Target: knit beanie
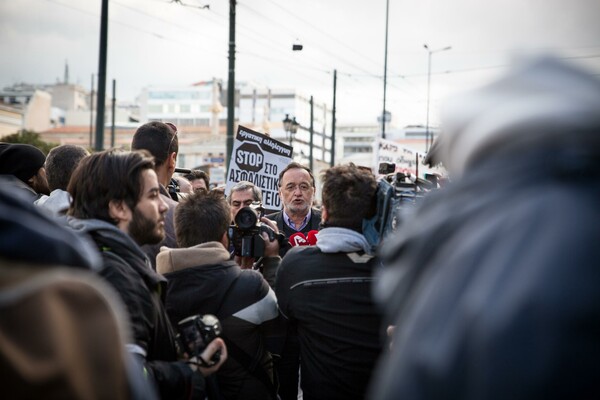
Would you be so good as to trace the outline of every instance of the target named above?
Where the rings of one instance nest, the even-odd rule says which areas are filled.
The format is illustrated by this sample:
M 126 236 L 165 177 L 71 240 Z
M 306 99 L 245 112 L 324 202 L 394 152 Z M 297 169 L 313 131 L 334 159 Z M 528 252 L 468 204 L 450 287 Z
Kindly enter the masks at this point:
M 17 178 L 25 183 L 38 172 L 39 169 L 44 166 L 45 160 L 45 156 L 43 152 L 34 146 L 26 144 L 0 143 L 0 175 L 13 175 Z

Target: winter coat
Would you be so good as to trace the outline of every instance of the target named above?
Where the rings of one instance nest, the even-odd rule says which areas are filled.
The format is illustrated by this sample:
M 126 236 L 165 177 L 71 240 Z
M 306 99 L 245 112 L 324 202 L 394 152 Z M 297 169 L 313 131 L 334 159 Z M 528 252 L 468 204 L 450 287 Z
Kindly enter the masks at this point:
M 397 236 L 389 239 L 380 282 L 375 292 L 386 309 L 386 322 L 395 325 L 391 352 L 383 359 L 372 385 L 370 398 L 382 400 L 401 399 L 533 399 L 600 398 L 600 245 L 600 82 L 555 60 L 541 60 L 515 70 L 506 78 L 453 103 L 462 107 L 451 113 L 439 145 L 440 158 L 458 178 L 451 185 L 427 198 L 414 214 L 399 227 Z
M 71 198 L 70 194 L 64 190 L 56 189 L 51 192 L 49 196 L 44 195 L 34 202 L 34 204 L 41 207 L 41 208 L 50 212 L 54 215 L 64 215 L 67 211 L 70 206 Z
M 228 359 L 217 373 L 217 379 L 223 396 L 227 399 L 269 399 L 271 393 L 265 379 L 257 378 L 258 374 L 272 381 L 272 362 L 270 354 L 266 351 L 262 331 L 263 324 L 277 317 L 278 313 L 276 299 L 273 291 L 258 271 L 248 270 L 241 270 L 239 266 L 229 259 L 230 255 L 223 245 L 217 242 L 209 242 L 189 248 L 173 249 L 163 248 L 157 258 L 157 269 L 169 280 L 166 303 L 169 316 L 174 325 L 184 318 L 195 315 L 213 314 L 220 320 L 225 341 L 228 346 Z M 245 354 L 244 358 L 252 363 L 247 362 L 239 357 L 241 351 Z M 237 349 L 231 348 L 233 343 Z
M 74 229 L 90 235 L 100 250 L 105 266 L 99 274 L 116 289 L 127 308 L 129 319 L 133 332 L 133 343 L 128 344 L 129 350 L 145 360 L 147 367 L 156 383 L 161 398 L 175 399 L 180 398 L 204 398 L 204 379 L 200 373 L 195 373 L 183 362 L 179 362 L 174 333 L 163 305 L 164 295 L 166 291 L 166 280 L 152 269 L 147 258 L 137 244 L 127 235 L 111 224 L 98 220 L 78 220 L 70 217 L 69 222 Z
M 348 229 L 331 227 L 321 230 L 317 236 L 317 246 L 293 247 L 282 260 L 276 279 L 276 292 L 281 312 L 296 331 L 300 346 L 301 382 L 304 399 L 361 399 L 365 398 L 368 383 L 382 346 L 381 335 L 381 316 L 371 296 L 374 269 L 379 260 L 363 251 L 371 248 L 362 235 Z

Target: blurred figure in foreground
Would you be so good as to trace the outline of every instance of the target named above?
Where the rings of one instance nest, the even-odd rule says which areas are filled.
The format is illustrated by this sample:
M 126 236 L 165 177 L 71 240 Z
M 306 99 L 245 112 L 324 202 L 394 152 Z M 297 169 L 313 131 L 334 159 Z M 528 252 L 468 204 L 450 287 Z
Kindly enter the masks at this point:
M 122 305 L 113 290 L 95 274 L 101 266 L 101 260 L 96 248 L 83 237 L 58 224 L 18 192 L 14 193 L 4 179 L 0 178 L 0 370 L 3 398 L 20 399 L 155 399 L 155 394 L 142 376 L 142 370 L 127 353 L 125 346 L 131 334 Z
M 600 268 L 600 206 L 600 82 L 589 74 L 547 56 L 524 63 L 499 81 L 452 102 L 442 116 L 443 129 L 430 162 L 442 162 L 455 180 L 443 190 L 429 196 L 384 251 L 385 269 L 375 291 L 386 308 L 387 323 L 395 325 L 392 350 L 380 363 L 368 397 L 375 399 L 537 399 L 600 398 Z

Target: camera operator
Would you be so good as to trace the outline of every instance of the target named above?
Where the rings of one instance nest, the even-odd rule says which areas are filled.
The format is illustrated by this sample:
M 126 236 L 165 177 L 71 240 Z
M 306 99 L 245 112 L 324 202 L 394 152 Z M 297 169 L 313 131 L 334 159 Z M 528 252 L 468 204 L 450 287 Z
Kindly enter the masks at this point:
M 236 262 L 243 268 L 250 268 L 259 269 L 272 288 L 274 285 L 276 271 L 281 260 L 278 254 L 281 246 L 277 246 L 277 253 L 273 253 L 274 245 L 273 241 L 266 242 L 265 254 L 259 259 L 255 257 L 240 256 L 238 251 L 236 256 L 233 240 L 230 244 L 230 251 L 235 257 Z M 262 201 L 262 194 L 260 188 L 248 181 L 240 181 L 233 186 L 227 199 L 231 210 L 231 220 L 233 225 L 236 225 L 236 217 L 239 211 Z M 281 231 L 277 227 L 274 222 L 264 217 L 260 212 L 259 221 L 263 224 L 265 224 L 275 232 Z
M 79 233 L 89 235 L 100 250 L 104 268 L 98 273 L 117 291 L 127 308 L 129 321 L 133 331 L 133 342 L 126 345 L 130 353 L 144 362 L 145 369 L 156 386 L 160 397 L 165 399 L 204 398 L 205 376 L 217 370 L 227 357 L 225 345 L 221 339 L 214 339 L 202 354 L 202 359 L 207 360 L 217 351 L 222 351 L 221 363 L 208 368 L 200 368 L 182 359 L 178 353 L 172 327 L 165 311 L 162 297 L 166 290 L 166 279 L 152 270 L 140 246 L 160 242 L 165 236 L 164 218 L 167 207 L 161 196 L 153 159 L 148 152 L 120 152 L 114 150 L 96 153 L 83 159 L 74 173 L 67 189 L 73 199 L 68 212 L 70 226 Z
M 278 317 L 277 302 L 273 291 L 259 272 L 241 268 L 230 258 L 228 232 L 231 215 L 229 207 L 224 198 L 217 192 L 202 193 L 198 191 L 181 201 L 175 213 L 175 226 L 179 249 L 163 248 L 157 258 L 157 270 L 169 280 L 166 301 L 167 311 L 173 324 L 192 315 L 214 314 L 221 322 L 223 335 L 228 347 L 229 358 L 216 375 L 221 392 L 226 399 L 275 399 L 271 354 L 266 351 L 262 331 L 264 323 Z M 269 242 L 267 234 L 263 233 L 261 239 L 267 242 L 265 253 L 277 254 L 278 246 L 276 241 Z
M 283 258 L 276 278 L 276 292 L 281 313 L 289 320 L 292 336 L 296 330 L 300 346 L 301 374 L 301 384 L 304 399 L 363 399 L 374 366 L 382 346 L 380 337 L 381 317 L 371 297 L 374 268 L 379 260 L 371 254 L 372 248 L 362 233 L 362 221 L 375 215 L 377 183 L 372 173 L 351 164 L 332 167 L 324 172 L 322 198 L 323 202 L 321 215 L 323 228 L 317 235 L 318 240 L 315 246 L 294 247 Z

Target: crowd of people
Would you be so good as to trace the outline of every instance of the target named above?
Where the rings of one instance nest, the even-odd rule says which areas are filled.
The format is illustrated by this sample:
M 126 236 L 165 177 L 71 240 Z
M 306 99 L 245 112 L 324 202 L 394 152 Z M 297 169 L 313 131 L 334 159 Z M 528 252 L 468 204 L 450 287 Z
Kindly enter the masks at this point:
M 91 154 L 80 146 L 60 145 L 46 155 L 32 145 L 0 143 L 0 372 L 6 398 L 149 399 L 368 399 L 600 398 L 600 279 L 598 244 L 600 234 L 600 82 L 587 73 L 553 58 L 541 58 L 519 66 L 499 81 L 452 102 L 443 116 L 444 128 L 426 160 L 447 167 L 452 183 L 427 195 L 378 248 L 363 236 L 363 223 L 378 213 L 378 180 L 370 169 L 352 164 L 332 166 L 321 173 L 321 205 L 315 207 L 316 179 L 309 167 L 293 161 L 278 174 L 282 210 L 259 218 L 262 228 L 253 237 L 263 242 L 259 256 L 241 255 L 232 235 L 239 211 L 260 204 L 263 194 L 252 182 L 238 181 L 227 194 L 211 188 L 209 177 L 202 170 L 175 176 L 179 148 L 177 128 L 171 123 L 149 122 L 136 129 L 129 151 L 112 149 Z M 214 316 L 219 323 L 207 324 L 197 317 Z M 182 330 L 192 320 L 194 336 Z

